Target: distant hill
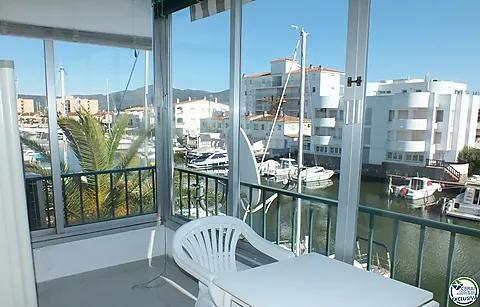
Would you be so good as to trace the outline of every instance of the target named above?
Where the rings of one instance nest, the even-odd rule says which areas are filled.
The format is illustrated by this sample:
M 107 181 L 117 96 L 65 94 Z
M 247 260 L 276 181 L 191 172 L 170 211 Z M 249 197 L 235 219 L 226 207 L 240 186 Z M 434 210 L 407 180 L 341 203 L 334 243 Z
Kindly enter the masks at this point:
M 118 108 L 122 109 L 135 106 L 142 106 L 144 103 L 144 87 L 133 90 L 130 90 L 125 93 L 125 97 L 123 99 L 124 91 L 111 93 L 110 98 L 110 108 L 112 109 L 114 104 Z M 176 102 L 177 98 L 181 101 L 185 101 L 189 99 L 189 97 L 194 98 L 202 98 L 204 97 L 213 99 L 217 98 L 218 102 L 220 102 L 228 104 L 229 96 L 229 90 L 225 90 L 220 92 L 212 92 L 201 90 L 187 89 L 183 90 L 179 89 L 173 89 L 174 102 Z M 100 94 L 88 95 L 74 94 L 68 96 L 80 97 L 82 98 L 95 99 L 99 101 L 99 110 L 106 110 L 106 95 Z M 36 102 L 40 102 L 41 107 L 46 107 L 46 97 L 39 95 L 31 95 L 19 94 L 19 97 L 28 99 L 32 99 Z M 153 93 L 153 85 L 149 85 L 149 93 Z M 150 103 L 153 103 L 153 94 L 150 97 Z

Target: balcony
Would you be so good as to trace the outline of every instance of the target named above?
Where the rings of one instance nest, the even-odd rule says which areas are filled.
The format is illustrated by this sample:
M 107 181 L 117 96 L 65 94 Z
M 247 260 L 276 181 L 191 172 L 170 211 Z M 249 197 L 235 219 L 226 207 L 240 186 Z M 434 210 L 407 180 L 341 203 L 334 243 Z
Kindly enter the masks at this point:
M 429 108 L 429 103 L 430 93 L 426 92 L 420 92 L 416 93 L 401 93 L 393 95 L 393 107 L 396 109 L 420 108 Z
M 323 145 L 321 146 L 330 145 L 341 145 L 342 141 L 342 139 L 331 136 L 322 136 L 314 135 L 316 136 L 312 136 L 312 143 L 315 145 Z
M 312 103 L 315 108 L 319 108 L 336 109 L 339 107 L 340 100 L 340 96 L 335 96 L 331 95 L 333 96 L 313 96 L 312 99 Z
M 173 213 L 166 225 L 154 225 L 155 217 L 149 218 L 147 212 L 144 221 L 135 223 L 129 222 L 136 214 L 125 215 L 114 225 L 109 223 L 117 217 L 111 216 L 99 220 L 85 212 L 84 216 L 89 218 L 78 222 L 76 226 L 68 226 L 70 235 L 84 235 L 65 243 L 56 239 L 46 246 L 37 237 L 34 243 L 34 255 L 40 307 L 81 306 L 151 306 L 157 304 L 161 306 L 194 306 L 194 300 L 181 293 L 178 288 L 185 290 L 196 296 L 198 289 L 196 282 L 182 272 L 173 261 L 164 256 L 170 254 L 169 248 L 174 229 L 186 221 L 200 217 L 226 213 L 228 205 L 226 198 L 228 182 L 226 177 L 207 174 L 187 169 L 177 168 L 174 175 L 175 180 Z M 302 221 L 303 233 L 322 233 L 319 238 L 308 237 L 307 251 L 331 255 L 335 236 L 332 230 L 336 223 L 337 201 L 267 186 L 241 182 L 241 188 L 246 194 L 279 195 L 267 208 L 242 213 L 244 220 L 263 237 L 283 246 L 294 249 L 295 243 L 294 230 L 297 226 L 291 210 L 299 198 L 309 207 L 306 219 Z M 386 232 L 382 225 L 376 227 L 375 220 L 392 220 L 393 229 L 387 230 L 394 243 L 398 238 L 401 225 L 415 225 L 420 239 L 419 257 L 423 257 L 426 229 L 432 229 L 447 240 L 450 236 L 449 253 L 453 255 L 456 235 L 466 236 L 467 240 L 473 237 L 480 238 L 480 231 L 367 206 L 359 205 L 359 216 L 366 226 L 359 226 L 358 235 L 371 238 L 360 242 L 368 251 L 375 251 L 373 237 L 377 231 Z M 399 266 L 398 255 L 406 251 L 392 248 L 390 273 L 393 278 L 402 274 L 403 266 Z M 368 253 L 357 259 L 371 264 L 381 262 L 389 265 L 372 252 Z M 443 258 L 443 266 L 451 267 L 457 263 L 456 257 Z M 132 173 L 144 171 L 150 173 L 152 169 L 139 168 L 127 170 Z M 239 259 L 248 259 L 248 252 L 240 250 Z M 263 197 L 256 206 L 266 206 L 267 198 Z M 450 279 L 449 274 L 438 273 L 437 278 Z M 246 262 L 238 260 L 237 265 L 248 269 Z M 127 208 L 125 201 L 118 203 L 119 208 Z M 438 300 L 449 293 L 436 293 Z M 46 182 L 49 178 L 35 178 L 40 182 Z M 81 223 L 90 223 L 88 228 L 82 227 Z M 102 175 L 106 174 L 83 174 L 83 176 Z M 60 265 L 67 259 L 68 266 Z M 94 253 L 93 259 L 87 256 Z M 418 271 L 422 270 L 421 263 Z
M 389 151 L 411 152 L 425 152 L 426 145 L 426 141 L 395 141 L 391 142 L 388 142 L 386 146 Z
M 389 122 L 390 128 L 390 129 L 397 130 L 415 130 L 426 131 L 427 129 L 427 119 L 394 119 L 393 121 Z
M 0 82 L 0 153 L 3 163 L 0 191 L 2 197 L 1 232 L 2 254 L 0 281 L 2 285 L 1 306 L 35 306 L 38 297 L 40 307 L 81 306 L 193 306 L 198 291 L 197 282 L 182 272 L 171 259 L 172 236 L 178 228 L 191 220 L 209 215 L 229 215 L 242 219 L 263 238 L 288 249 L 299 249 L 301 253 L 317 253 L 332 257 L 335 247 L 346 247 L 346 257 L 340 265 L 350 269 L 354 256 L 351 248 L 357 240 L 364 252 L 355 257 L 367 274 L 375 274 L 385 267 L 390 277 L 418 287 L 428 288 L 430 280 L 439 280 L 447 286 L 434 287 L 435 299 L 448 305 L 448 285 L 453 279 L 452 267 L 458 268 L 465 264 L 465 241 L 480 240 L 480 230 L 408 215 L 360 204 L 360 187 L 343 181 L 353 175 L 354 182 L 359 179 L 361 161 L 351 156 L 351 152 L 360 152 L 361 142 L 345 143 L 348 168 L 343 168 L 339 192 L 347 202 L 239 180 L 244 160 L 237 151 L 233 152 L 229 167 L 230 178 L 174 167 L 172 133 L 175 127 L 174 114 L 172 68 L 173 33 L 172 14 L 198 1 L 125 1 L 113 9 L 108 5 L 74 5 L 34 4 L 29 10 L 40 16 L 33 25 L 14 4 L 1 7 L 12 20 L 2 29 L 2 35 L 34 35 L 38 41 L 44 38 L 42 54 L 37 56 L 44 62 L 46 101 L 54 101 L 59 90 L 56 86 L 55 42 L 61 40 L 136 49 L 135 58 L 152 47 L 154 81 L 153 102 L 155 113 L 155 167 L 126 168 L 124 164 L 113 171 L 107 170 L 62 174 L 57 135 L 57 115 L 55 103 L 48 105 L 48 120 L 50 125 L 51 175 L 24 179 L 14 106 L 16 97 L 13 63 L 2 63 L 0 70 L 8 82 Z M 350 1 L 347 54 L 348 67 L 366 67 L 370 1 Z M 242 1 L 232 1 L 230 31 L 230 101 L 237 102 L 241 100 L 242 34 Z M 238 265 L 245 269 L 271 262 L 243 244 L 236 255 Z M 67 12 L 76 11 L 79 21 L 86 21 L 93 11 L 104 17 L 104 23 L 76 23 L 74 28 L 63 28 L 61 8 Z M 423 259 L 432 256 L 425 249 L 425 245 L 439 245 L 441 257 L 436 257 L 434 271 L 427 268 Z M 378 235 L 386 236 L 389 249 L 385 258 L 378 255 Z M 232 103 L 231 131 L 238 134 L 238 103 Z M 381 286 L 373 288 L 370 307 L 378 304 L 377 297 L 386 290 Z M 274 291 L 278 298 L 301 296 L 307 292 Z M 362 73 L 356 86 L 345 89 L 364 89 L 366 74 Z M 239 149 L 240 139 L 232 137 L 227 140 L 231 149 Z M 335 126 L 335 118 L 325 119 L 325 127 Z M 408 247 L 399 245 L 407 232 Z M 353 291 L 339 287 L 346 298 Z M 85 146 L 90 137 L 85 134 L 80 145 Z M 442 244 L 429 244 L 434 235 Z M 317 281 L 331 282 L 319 274 Z M 320 303 L 323 297 L 319 297 L 309 305 Z M 352 68 L 348 68 L 347 76 L 354 76 Z M 95 134 L 104 136 L 103 127 Z M 245 194 L 250 201 L 242 204 Z M 199 50 L 198 45 L 185 50 Z M 252 290 L 251 296 L 262 295 Z M 185 295 L 184 291 L 192 292 L 193 296 Z M 135 34 L 131 30 L 131 24 L 135 25 Z M 99 161 L 90 157 L 91 164 Z M 118 141 L 111 137 L 109 144 Z M 108 156 L 115 158 L 115 151 Z M 461 251 L 463 258 L 456 256 Z
M 336 124 L 336 118 L 313 118 L 313 124 L 314 126 L 325 127 L 334 128 Z

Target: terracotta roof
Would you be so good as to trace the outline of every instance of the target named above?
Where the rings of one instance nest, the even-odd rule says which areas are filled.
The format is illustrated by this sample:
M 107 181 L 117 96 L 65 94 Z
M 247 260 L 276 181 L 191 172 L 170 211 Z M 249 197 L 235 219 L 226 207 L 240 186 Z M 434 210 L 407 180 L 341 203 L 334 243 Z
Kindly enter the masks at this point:
M 293 59 L 291 58 L 278 58 L 280 59 L 271 60 L 270 62 L 286 61 L 293 61 Z M 295 62 L 298 62 L 296 59 Z
M 336 70 L 328 68 L 322 67 L 321 66 L 319 67 L 306 68 L 306 72 L 319 71 L 319 70 L 327 72 L 339 73 L 344 74 L 344 72 L 339 70 Z M 299 73 L 302 71 L 299 69 L 291 72 L 291 74 L 294 74 Z
M 215 120 L 222 120 L 229 119 L 229 116 L 227 115 L 223 115 L 225 116 L 214 116 L 210 117 L 210 119 Z
M 295 133 L 297 134 L 285 134 L 285 136 L 292 138 L 297 138 L 299 137 L 299 133 Z M 311 133 L 307 131 L 306 133 L 305 131 L 303 135 L 309 137 L 311 136 Z
M 201 99 L 194 99 L 180 102 L 176 103 L 173 104 L 175 105 L 179 105 L 195 102 L 207 100 L 203 98 Z
M 315 66 L 317 67 L 306 68 L 306 72 L 320 71 L 329 72 L 335 73 L 344 74 L 345 72 L 338 70 L 323 67 Z M 245 76 L 242 78 L 253 78 L 271 75 L 271 72 L 264 72 L 262 73 L 261 73 Z M 291 74 L 294 74 L 299 73 L 302 71 L 299 69 L 291 72 Z
M 279 116 L 277 119 L 277 122 L 288 122 L 286 123 L 293 122 L 299 122 L 299 117 L 296 117 L 285 115 L 282 117 Z M 272 115 L 268 114 L 267 116 L 263 115 L 250 119 L 253 121 L 274 121 L 275 117 L 276 116 Z M 304 123 L 310 123 L 311 121 L 311 119 L 304 119 Z
M 253 75 L 245 76 L 242 78 L 252 78 L 266 76 L 271 75 L 271 72 L 262 72 L 264 73 L 253 74 Z

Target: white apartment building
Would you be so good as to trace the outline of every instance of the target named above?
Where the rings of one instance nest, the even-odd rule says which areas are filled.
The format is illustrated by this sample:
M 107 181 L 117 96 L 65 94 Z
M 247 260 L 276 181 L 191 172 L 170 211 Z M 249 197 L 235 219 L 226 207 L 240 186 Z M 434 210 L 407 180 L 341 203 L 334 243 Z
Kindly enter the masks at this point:
M 260 73 L 248 76 L 244 75 L 242 91 L 243 96 L 242 109 L 243 114 L 249 113 L 254 114 L 263 114 L 264 111 L 271 111 L 279 101 L 289 72 L 291 71 L 290 79 L 283 100 L 283 109 L 286 115 L 297 117 L 299 116 L 300 86 L 300 66 L 298 62 L 288 58 L 283 58 L 270 61 L 271 67 L 269 72 Z M 312 109 L 310 101 L 319 96 L 340 96 L 343 92 L 343 85 L 341 85 L 341 79 L 344 72 L 319 66 L 314 66 L 310 65 L 306 70 L 306 85 L 305 109 L 307 118 L 312 118 Z
M 203 99 L 193 99 L 189 98 L 189 100 L 181 102 L 177 99 L 177 103 L 174 104 L 174 121 L 176 136 L 182 138 L 187 136 L 192 137 L 197 137 L 200 132 L 200 122 L 202 119 L 209 118 L 213 116 L 228 112 L 230 106 L 218 102 L 216 97 L 214 101 L 208 101 L 205 96 Z
M 281 113 L 275 125 L 269 147 L 270 155 L 274 156 L 287 154 L 296 151 L 298 147 L 299 125 L 299 118 L 286 115 Z M 272 130 L 274 120 L 274 116 L 266 113 L 255 115 L 249 115 L 241 117 L 241 126 L 252 144 L 261 141 L 265 149 L 269 135 Z M 228 122 L 229 116 L 225 114 L 201 120 L 201 132 L 220 133 L 220 137 L 224 139 L 228 138 Z M 304 119 L 304 135 L 306 138 L 311 136 L 311 119 Z M 310 151 L 310 142 L 304 141 L 308 148 Z
M 435 159 L 456 162 L 459 151 L 465 146 L 474 146 L 476 135 L 477 121 L 480 99 L 477 93 L 468 94 L 466 84 L 447 81 L 416 79 L 402 79 L 368 83 L 364 117 L 363 162 L 378 165 L 384 162 L 397 162 L 409 164 L 425 164 L 426 159 Z M 312 124 L 313 128 L 312 145 L 314 154 L 325 155 L 339 155 L 341 151 L 341 142 L 343 119 L 343 98 L 320 97 L 314 101 L 315 113 Z

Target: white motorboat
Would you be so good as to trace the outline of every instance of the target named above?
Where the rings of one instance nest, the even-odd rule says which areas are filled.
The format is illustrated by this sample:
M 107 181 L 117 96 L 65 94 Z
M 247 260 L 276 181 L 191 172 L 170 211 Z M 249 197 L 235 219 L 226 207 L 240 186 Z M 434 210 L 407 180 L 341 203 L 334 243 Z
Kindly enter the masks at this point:
M 227 151 L 226 150 L 219 148 L 205 147 L 201 147 L 190 151 L 188 151 L 186 155 L 187 163 L 188 163 L 192 160 L 200 158 L 206 154 L 219 153 L 225 153 L 226 155 Z
M 228 156 L 226 152 L 208 152 L 203 154 L 199 157 L 192 160 L 186 165 L 193 168 L 202 169 L 208 169 L 224 167 L 228 167 Z
M 397 186 L 395 189 L 395 195 L 407 199 L 417 199 L 426 198 L 433 195 L 437 191 L 442 191 L 442 184 L 433 182 L 431 179 L 423 177 L 414 177 L 409 179 L 406 185 Z
M 480 205 L 479 201 L 480 187 L 480 175 L 475 175 L 467 180 L 464 187 L 458 195 L 454 199 L 450 199 L 449 201 L 444 203 L 443 212 L 448 216 L 456 217 L 466 219 L 477 221 L 480 221 Z
M 260 172 L 262 175 L 269 176 L 273 176 L 277 177 L 284 176 L 288 176 L 290 172 L 296 169 L 297 169 L 297 164 L 295 160 L 296 159 L 286 158 L 282 158 L 281 157 L 280 162 L 273 161 L 275 162 L 270 162 L 274 160 L 270 160 L 266 161 L 260 166 Z
M 312 167 L 304 167 L 301 171 L 300 173 L 302 181 L 306 184 L 325 180 L 329 179 L 334 175 L 334 171 L 325 169 L 324 167 L 320 166 L 314 166 Z M 289 175 L 292 180 L 298 180 L 298 169 L 294 169 Z

